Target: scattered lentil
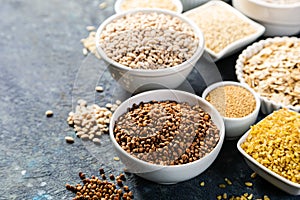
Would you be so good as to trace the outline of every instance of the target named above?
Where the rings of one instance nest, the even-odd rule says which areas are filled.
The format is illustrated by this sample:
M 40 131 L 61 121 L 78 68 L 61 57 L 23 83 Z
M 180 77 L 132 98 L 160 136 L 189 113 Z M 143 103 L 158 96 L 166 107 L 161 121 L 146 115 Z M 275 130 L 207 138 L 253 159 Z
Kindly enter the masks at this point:
M 221 86 L 213 90 L 206 96 L 206 100 L 210 102 L 220 113 L 223 116 L 231 118 L 240 118 L 246 116 L 250 114 L 255 110 L 256 104 L 255 98 L 252 93 L 251 93 L 246 89 L 240 86 L 232 85 L 224 85 L 226 86 Z
M 114 20 L 105 27 L 100 35 L 99 44 L 109 58 L 125 66 L 135 69 L 158 69 L 172 67 L 181 64 L 190 58 L 195 52 L 198 47 L 199 40 L 191 26 L 177 17 L 166 14 L 154 12 L 146 13 L 139 12 L 135 13 L 132 13 Z
M 94 138 L 92 139 L 93 143 L 94 143 L 98 145 L 102 144 L 101 143 L 101 140 L 98 138 Z
M 293 37 L 283 37 L 279 38 L 277 37 L 267 40 L 261 40 L 257 46 L 258 50 L 250 56 L 244 58 L 242 62 L 243 78 L 247 84 L 263 97 L 278 103 L 285 105 L 300 106 L 300 39 Z
M 111 111 L 104 107 L 101 107 L 95 104 L 91 105 L 88 105 L 86 101 L 82 99 L 80 99 L 79 101 L 78 99 L 78 104 L 76 107 L 75 112 L 70 112 L 67 120 L 69 125 L 73 126 L 76 133 L 76 136 L 82 139 L 83 140 L 90 140 L 94 142 L 96 144 L 100 144 L 100 140 L 99 137 L 104 133 L 108 133 L 108 127 L 112 113 Z M 116 105 L 114 104 L 114 106 L 118 106 Z
M 84 56 L 88 55 L 88 52 L 90 52 L 95 55 L 98 59 L 102 59 L 101 58 L 99 54 L 96 49 L 95 37 L 96 33 L 95 31 L 90 31 L 88 36 L 87 37 L 80 40 L 80 41 L 83 45 L 84 47 L 83 52 L 82 52 Z
M 45 113 L 46 117 L 52 117 L 53 115 L 53 111 L 51 110 L 47 110 Z
M 204 187 L 205 186 L 205 182 L 203 180 L 200 184 L 200 186 Z
M 245 141 L 241 145 L 242 149 L 248 154 L 261 164 L 270 170 L 291 181 L 296 183 L 300 183 L 300 176 L 299 172 L 300 168 L 299 164 L 300 162 L 300 154 L 297 152 L 300 152 L 300 114 L 289 110 L 285 108 L 274 112 L 261 121 L 257 124 L 251 127 L 251 129 Z
M 209 114 L 200 108 L 199 105 L 192 106 L 186 103 L 179 103 L 172 101 L 152 101 L 146 103 L 142 102 L 138 105 L 134 104 L 128 111 L 119 117 L 115 124 L 114 131 L 114 135 L 118 144 L 126 151 L 132 155 L 140 159 L 150 163 L 154 163 L 164 165 L 179 165 L 195 161 L 203 157 L 211 151 L 219 141 L 219 130 L 213 122 Z
M 177 9 L 176 5 L 174 4 L 172 0 L 149 0 L 145 1 L 137 0 L 124 0 L 120 7 L 122 11 L 130 10 L 138 8 L 159 8 L 174 11 L 178 10 Z
M 224 184 L 219 184 L 219 188 L 226 188 L 226 185 Z
M 66 136 L 65 139 L 67 143 L 74 143 L 74 138 L 69 136 Z
M 231 10 L 229 6 L 224 6 L 217 4 L 212 4 L 206 7 L 201 6 L 183 14 L 186 16 L 197 24 L 204 34 L 205 42 L 206 47 L 212 51 L 218 53 L 233 42 L 237 41 L 253 34 L 256 32 L 256 29 L 249 23 L 240 17 Z

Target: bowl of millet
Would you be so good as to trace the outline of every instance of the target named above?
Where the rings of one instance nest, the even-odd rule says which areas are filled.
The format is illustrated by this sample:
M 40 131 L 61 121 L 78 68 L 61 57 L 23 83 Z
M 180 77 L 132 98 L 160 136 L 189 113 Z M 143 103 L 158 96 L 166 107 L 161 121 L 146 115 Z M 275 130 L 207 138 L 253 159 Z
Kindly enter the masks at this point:
M 221 115 L 207 101 L 191 93 L 177 90 L 164 89 L 143 92 L 132 97 L 122 103 L 114 113 L 111 119 L 109 131 L 111 141 L 118 155 L 128 171 L 148 180 L 162 184 L 173 184 L 193 178 L 205 171 L 213 162 L 217 156 L 222 146 L 224 140 L 225 132 L 224 124 Z
M 203 92 L 202 97 L 214 106 L 219 112 L 223 118 L 225 125 L 226 139 L 236 139 L 246 132 L 250 127 L 251 125 L 255 123 L 260 109 L 260 100 L 257 94 L 249 87 L 245 84 L 240 83 L 231 81 L 224 81 L 215 83 L 207 87 Z
M 136 9 L 113 15 L 103 22 L 99 27 L 96 34 L 96 44 L 97 50 L 102 58 L 106 61 L 109 70 L 113 78 L 126 90 L 130 92 L 142 91 L 154 89 L 168 88 L 172 89 L 176 88 L 184 82 L 196 63 L 203 53 L 204 49 L 204 38 L 202 33 L 198 27 L 191 21 L 185 17 L 177 13 L 171 11 L 160 9 Z

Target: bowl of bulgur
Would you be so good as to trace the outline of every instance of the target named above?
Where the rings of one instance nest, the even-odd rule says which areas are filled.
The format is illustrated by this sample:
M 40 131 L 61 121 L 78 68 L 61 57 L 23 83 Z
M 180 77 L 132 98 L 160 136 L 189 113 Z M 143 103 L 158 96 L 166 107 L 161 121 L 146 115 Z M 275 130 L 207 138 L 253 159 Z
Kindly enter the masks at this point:
M 108 68 L 113 78 L 125 89 L 130 92 L 142 91 L 154 89 L 169 88 L 174 89 L 184 82 L 198 60 L 202 56 L 204 49 L 204 38 L 202 33 L 198 27 L 191 21 L 182 15 L 174 12 L 160 9 L 136 9 L 113 15 L 103 22 L 98 29 L 96 35 L 96 44 L 97 50 L 102 58 L 108 63 Z
M 142 0 L 144 1 L 138 0 L 118 0 L 115 2 L 114 9 L 116 13 L 120 13 L 125 11 L 130 10 L 142 8 L 157 8 L 164 9 L 172 11 L 179 13 L 182 13 L 183 9 L 183 8 L 182 4 L 180 0 Z
M 286 108 L 282 108 L 282 109 L 275 111 L 255 125 L 251 127 L 251 129 L 241 137 L 237 144 L 237 148 L 244 157 L 246 162 L 249 166 L 252 169 L 269 182 L 287 193 L 294 195 L 300 195 L 300 128 L 300 114 L 294 111 L 289 110 Z
M 213 163 L 221 149 L 225 134 L 225 130 L 223 121 L 219 113 L 206 101 L 200 97 L 194 94 L 177 90 L 160 89 L 141 93 L 134 96 L 123 102 L 114 113 L 111 119 L 109 129 L 110 138 L 115 149 L 118 155 L 128 171 L 148 180 L 162 184 L 172 184 L 190 179 L 200 174 L 204 171 Z
M 260 97 L 262 106 L 261 109 L 264 114 L 268 114 L 283 107 L 286 107 L 295 111 L 300 112 L 300 38 L 292 37 L 276 37 L 274 38 L 269 38 L 255 43 L 249 46 L 241 53 L 236 62 L 236 70 L 237 78 L 241 83 L 249 85 Z
M 216 108 L 223 118 L 225 126 L 226 139 L 236 139 L 246 132 L 250 127 L 251 125 L 255 123 L 260 109 L 260 100 L 257 94 L 249 87 L 245 84 L 240 83 L 231 81 L 224 81 L 215 83 L 207 87 L 203 92 L 202 97 L 210 103 Z

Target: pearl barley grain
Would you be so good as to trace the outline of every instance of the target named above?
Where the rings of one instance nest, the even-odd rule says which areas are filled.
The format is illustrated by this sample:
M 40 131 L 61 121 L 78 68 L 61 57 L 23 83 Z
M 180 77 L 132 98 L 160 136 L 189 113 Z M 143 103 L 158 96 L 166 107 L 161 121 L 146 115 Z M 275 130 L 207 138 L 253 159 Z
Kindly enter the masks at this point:
M 53 111 L 51 110 L 47 110 L 45 113 L 46 116 L 48 117 L 52 117 L 53 115 Z

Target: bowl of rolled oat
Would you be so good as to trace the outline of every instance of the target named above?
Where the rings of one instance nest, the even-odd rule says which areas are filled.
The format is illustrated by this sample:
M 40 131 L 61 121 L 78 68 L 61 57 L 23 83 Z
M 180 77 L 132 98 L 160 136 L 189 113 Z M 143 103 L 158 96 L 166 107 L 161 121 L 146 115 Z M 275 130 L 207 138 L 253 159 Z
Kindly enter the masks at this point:
M 300 0 L 233 0 L 232 2 L 234 7 L 250 18 L 255 20 L 259 23 L 266 27 L 265 36 L 285 36 L 292 35 L 296 34 L 300 32 Z
M 215 83 L 207 87 L 203 92 L 202 97 L 214 106 L 219 112 L 223 118 L 225 126 L 226 139 L 236 139 L 245 133 L 249 129 L 251 125 L 255 123 L 260 109 L 260 100 L 258 96 L 248 85 L 237 82 L 229 81 L 224 81 Z
M 174 89 L 184 82 L 198 60 L 202 56 L 204 49 L 204 38 L 202 33 L 196 25 L 188 19 L 177 13 L 170 11 L 159 9 L 141 9 L 137 10 L 133 10 L 113 15 L 102 23 L 98 29 L 96 35 L 96 46 L 100 55 L 108 64 L 108 68 L 113 78 L 125 89 L 130 92 L 141 91 L 162 88 L 169 88 Z
M 255 43 L 245 49 L 236 61 L 236 72 L 237 78 L 241 83 L 245 83 L 251 87 L 260 97 L 261 101 L 261 109 L 263 113 L 268 114 L 275 110 L 285 107 L 295 111 L 300 112 L 300 39 L 295 37 L 276 37 L 274 38 L 269 38 Z
M 300 123 L 300 114 L 283 107 L 282 109 L 275 111 L 263 119 L 258 123 L 250 128 L 251 129 L 241 137 L 237 144 L 237 148 L 244 157 L 246 162 L 252 170 L 253 170 L 263 178 L 282 190 L 293 195 L 300 195 L 300 176 L 299 171 L 300 153 L 300 129 L 299 131 Z
M 116 13 L 120 13 L 125 11 L 130 10 L 142 8 L 157 8 L 164 9 L 172 11 L 179 13 L 182 13 L 183 9 L 183 8 L 182 4 L 180 0 L 149 0 L 145 1 L 137 0 L 117 0 L 115 3 L 114 8 Z
M 215 160 L 220 150 L 224 140 L 225 132 L 224 124 L 220 115 L 214 107 L 203 99 L 191 93 L 177 90 L 161 89 L 141 93 L 134 96 L 123 102 L 114 113 L 111 119 L 109 129 L 110 138 L 115 149 L 118 155 L 128 171 L 148 180 L 162 184 L 173 184 L 193 178 L 205 171 Z

